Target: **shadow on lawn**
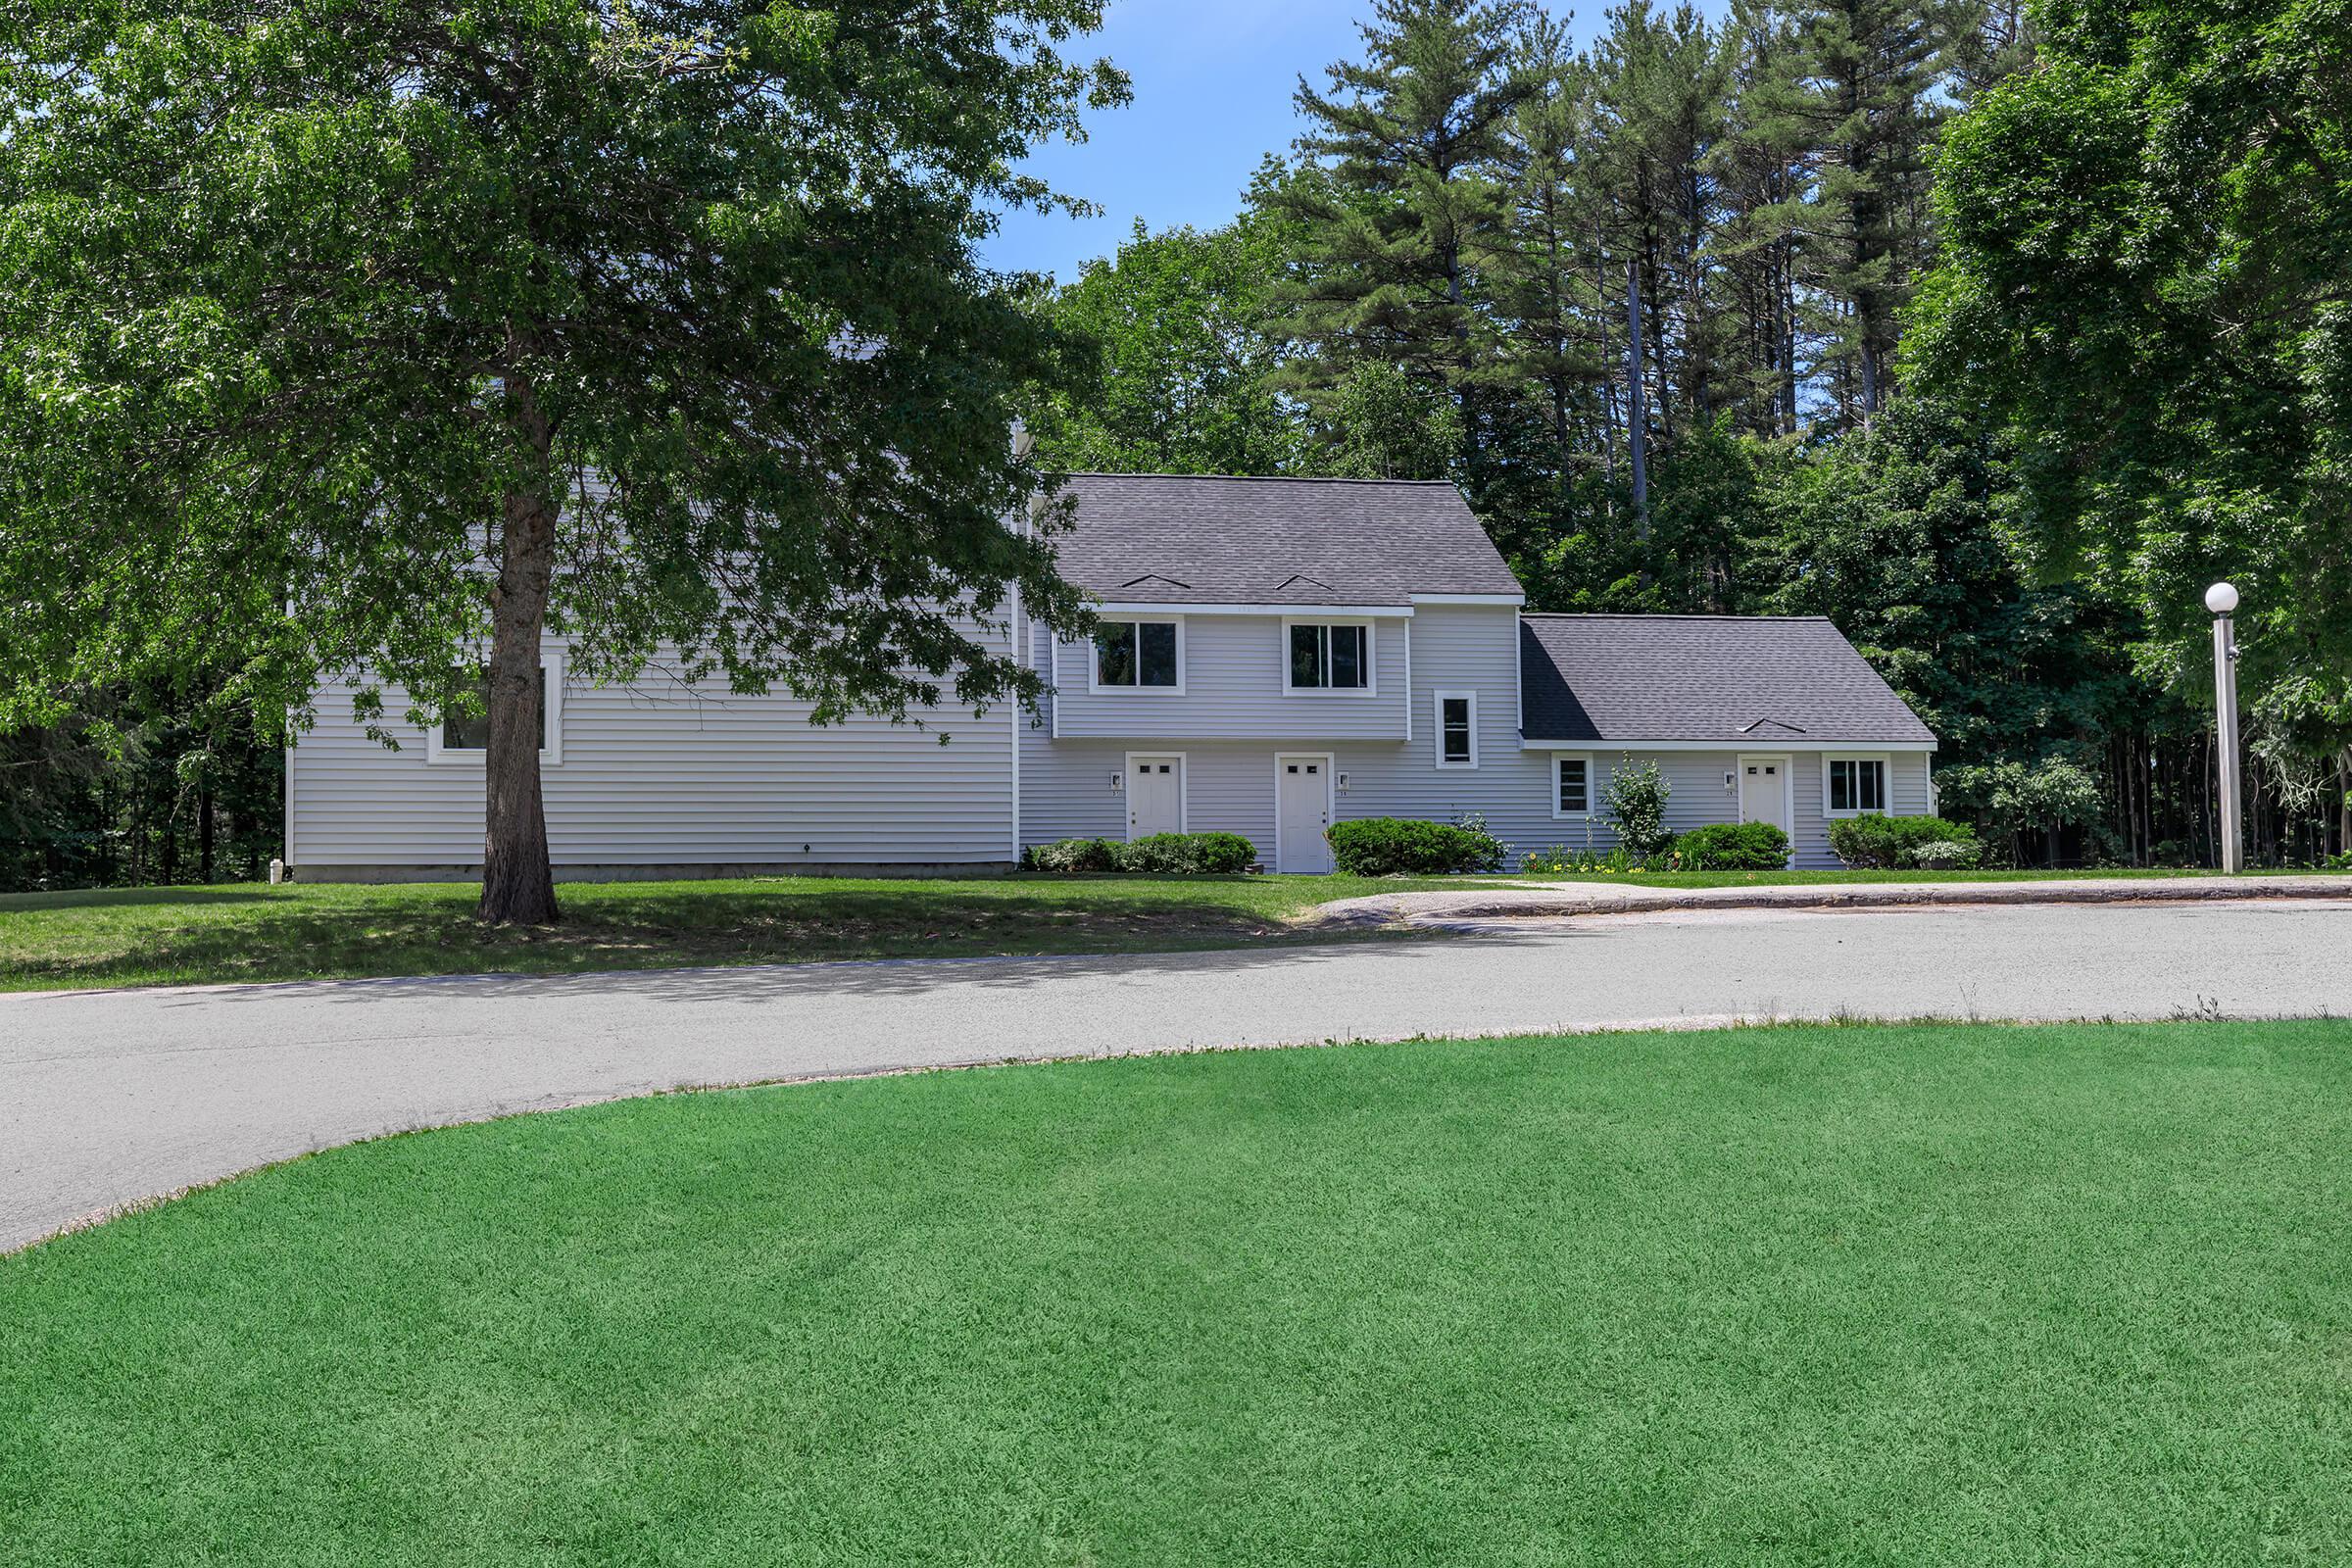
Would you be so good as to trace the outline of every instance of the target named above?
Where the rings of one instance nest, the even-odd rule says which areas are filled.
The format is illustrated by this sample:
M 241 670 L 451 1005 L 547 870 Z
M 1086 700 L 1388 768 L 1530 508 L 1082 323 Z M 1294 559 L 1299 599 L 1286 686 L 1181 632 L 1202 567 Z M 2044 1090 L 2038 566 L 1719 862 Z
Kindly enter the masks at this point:
M 472 890 L 452 887 L 414 897 L 317 904 L 248 892 L 238 909 L 207 913 L 204 901 L 157 896 L 220 890 L 143 890 L 150 904 L 189 906 L 185 922 L 163 915 L 151 929 L 117 929 L 104 951 L 30 948 L 7 960 L 18 975 L 58 986 L 134 983 L 237 983 L 378 976 L 534 975 L 854 960 L 1147 954 L 1349 940 L 1347 936 L 1298 930 L 1248 897 L 1244 880 L 1235 879 L 1236 898 L 1196 885 L 1179 894 L 1159 894 L 1133 883 L 973 883 L 971 891 L 922 887 L 637 892 L 619 884 L 560 894 L 566 919 L 553 928 L 479 929 L 470 920 Z
M 72 890 L 60 892 L 0 894 L 0 915 L 81 908 L 197 906 L 266 903 L 283 900 L 288 894 L 269 892 L 263 885 L 228 884 Z
M 1205 988 L 1242 971 L 1313 968 L 1372 940 L 1394 946 L 1401 956 L 1436 962 L 1448 932 L 1317 933 L 1259 941 L 1248 946 L 1201 946 L 1189 951 L 949 956 L 607 969 L 585 972 L 485 972 L 327 980 L 309 983 L 325 1001 L 361 1004 L 403 999 L 621 997 L 685 1003 L 765 1004 L 810 996 L 905 997 L 957 989 L 1019 990 L 1092 973 L 1099 976 L 1193 976 Z M 274 994 L 275 985 L 257 985 L 172 999 L 169 1006 L 208 1006 Z M 1482 946 L 1555 943 L 1584 932 L 1480 932 Z

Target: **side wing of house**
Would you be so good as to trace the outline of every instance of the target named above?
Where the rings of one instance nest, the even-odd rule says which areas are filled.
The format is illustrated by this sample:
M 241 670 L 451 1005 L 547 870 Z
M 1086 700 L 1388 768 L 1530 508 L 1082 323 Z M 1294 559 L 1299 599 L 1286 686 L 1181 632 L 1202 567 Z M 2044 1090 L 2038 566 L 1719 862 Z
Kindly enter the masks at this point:
M 1654 761 L 1670 787 L 1665 820 L 1677 832 L 1715 822 L 1771 821 L 1788 833 L 1798 867 L 1837 866 L 1827 831 L 1832 820 L 1868 813 L 1922 814 L 1936 809 L 1930 769 L 1936 739 L 1827 619 L 1819 617 L 1545 614 L 1525 616 L 1523 632 L 1524 748 L 1546 759 L 1559 798 L 1588 803 L 1586 812 L 1559 811 L 1563 846 L 1605 850 L 1615 843 L 1602 801 L 1607 779 L 1618 769 Z
M 545 653 L 548 732 L 540 760 L 552 857 L 560 874 L 645 875 L 862 867 L 1003 867 L 1016 856 L 1014 754 L 1024 715 L 1009 706 L 980 717 L 943 708 L 918 727 L 863 717 L 825 727 L 808 723 L 809 705 L 781 694 L 750 696 L 682 683 L 655 667 L 627 686 L 598 687 L 571 676 L 560 642 Z M 477 735 L 390 725 L 400 749 L 389 750 L 353 719 L 349 685 L 328 685 L 317 698 L 318 724 L 287 752 L 287 859 L 304 879 L 468 874 L 481 860 L 484 778 Z M 397 716 L 406 696 L 387 691 L 384 710 Z

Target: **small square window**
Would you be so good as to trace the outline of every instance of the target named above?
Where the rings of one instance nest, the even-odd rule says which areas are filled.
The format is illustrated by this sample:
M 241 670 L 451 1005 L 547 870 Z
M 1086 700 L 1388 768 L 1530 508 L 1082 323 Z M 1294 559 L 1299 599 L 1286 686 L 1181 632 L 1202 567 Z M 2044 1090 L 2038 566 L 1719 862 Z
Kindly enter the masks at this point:
M 1287 683 L 1293 690 L 1370 690 L 1372 680 L 1369 627 L 1349 624 L 1293 624 L 1289 629 Z
M 489 744 L 488 689 L 489 678 L 486 668 L 477 677 L 476 688 L 481 710 L 477 712 L 451 712 L 442 719 L 440 746 L 444 752 L 486 752 Z M 542 664 L 538 671 L 538 729 L 540 750 L 547 750 L 547 668 Z
M 1100 688 L 1175 689 L 1181 686 L 1180 635 L 1176 621 L 1112 621 L 1100 624 L 1095 637 L 1095 685 Z
M 1827 807 L 1832 813 L 1854 814 L 1885 811 L 1886 808 L 1886 761 L 1882 759 L 1860 758 L 1832 758 L 1827 762 Z

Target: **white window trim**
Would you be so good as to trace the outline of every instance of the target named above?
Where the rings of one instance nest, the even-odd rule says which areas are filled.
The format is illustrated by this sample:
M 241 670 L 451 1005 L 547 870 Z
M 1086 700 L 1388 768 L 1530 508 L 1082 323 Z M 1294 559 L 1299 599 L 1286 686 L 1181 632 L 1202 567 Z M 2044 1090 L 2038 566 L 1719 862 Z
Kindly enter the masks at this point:
M 1275 852 L 1273 864 L 1277 874 L 1281 874 L 1284 861 L 1281 800 L 1281 783 L 1285 762 L 1320 762 L 1326 791 L 1326 828 L 1337 823 L 1336 803 L 1336 754 L 1329 752 L 1286 752 L 1273 755 Z
M 1595 815 L 1593 804 L 1597 789 L 1596 768 L 1593 754 L 1587 752 L 1556 751 L 1550 754 L 1547 767 L 1550 813 L 1554 819 L 1591 821 Z M 1586 765 L 1586 808 L 1582 811 L 1563 810 L 1559 803 L 1559 763 L 1565 760 L 1582 760 Z
M 1821 785 L 1824 819 L 1850 819 L 1865 814 L 1890 814 L 1893 786 L 1891 760 L 1889 754 L 1875 752 L 1827 752 L 1821 758 Z M 1877 761 L 1882 767 L 1882 801 L 1879 807 L 1831 809 L 1831 765 L 1838 761 Z
M 1377 697 L 1378 675 L 1377 624 L 1368 617 L 1339 614 L 1283 616 L 1278 648 L 1280 680 L 1284 695 L 1319 699 L 1364 699 Z M 1361 626 L 1364 631 L 1364 654 L 1367 681 L 1361 688 L 1302 687 L 1292 684 L 1291 645 L 1293 628 L 1299 625 L 1318 626 Z
M 1433 691 L 1434 766 L 1450 770 L 1475 769 L 1479 766 L 1478 696 L 1474 690 L 1459 689 Z M 1450 700 L 1461 700 L 1467 703 L 1469 755 L 1466 760 L 1448 760 L 1446 755 L 1445 704 Z
M 1137 752 L 1131 751 L 1123 754 L 1121 801 L 1123 805 L 1132 802 L 1137 763 L 1141 760 L 1173 760 L 1176 764 L 1179 822 L 1176 831 L 1189 834 L 1189 756 L 1181 751 Z M 1136 826 L 1130 806 L 1130 822 L 1126 825 L 1125 842 L 1133 842 L 1136 837 Z
M 1091 637 L 1075 645 L 1084 651 L 1091 694 L 1124 696 L 1169 697 L 1185 695 L 1187 678 L 1187 636 L 1185 616 L 1165 613 L 1122 613 L 1098 616 L 1103 624 L 1137 623 L 1160 623 L 1174 625 L 1176 641 L 1177 681 L 1173 686 L 1147 686 L 1140 683 L 1132 684 L 1104 684 L 1100 679 L 1099 650 Z M 1140 636 L 1139 632 L 1138 670 L 1140 678 Z
M 546 695 L 545 732 L 548 744 L 539 750 L 541 766 L 561 766 L 563 761 L 563 729 L 564 655 L 561 650 L 545 650 L 540 657 Z M 486 749 L 463 749 L 446 747 L 443 742 L 444 723 L 438 719 L 426 728 L 425 760 L 432 765 L 483 766 L 486 759 Z

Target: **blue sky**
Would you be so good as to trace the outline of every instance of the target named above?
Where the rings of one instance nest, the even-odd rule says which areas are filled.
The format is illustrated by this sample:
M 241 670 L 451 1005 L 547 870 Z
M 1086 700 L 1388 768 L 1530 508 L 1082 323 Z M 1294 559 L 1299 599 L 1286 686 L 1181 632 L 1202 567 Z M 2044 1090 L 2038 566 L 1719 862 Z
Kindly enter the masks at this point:
M 981 251 L 993 267 L 1050 271 L 1066 282 L 1087 259 L 1112 252 L 1140 215 L 1154 230 L 1186 222 L 1206 227 L 1229 220 L 1263 153 L 1286 149 L 1299 128 L 1291 102 L 1299 74 L 1322 87 L 1325 66 L 1358 54 L 1357 21 L 1370 13 L 1366 0 L 1111 0 L 1103 30 L 1071 49 L 1086 58 L 1105 54 L 1132 76 L 1135 99 L 1128 108 L 1090 116 L 1090 142 L 1076 146 L 1056 143 L 1041 151 L 1029 166 L 1060 190 L 1101 203 L 1107 216 L 1091 220 L 1013 213 Z M 1603 24 L 1603 7 L 1596 2 L 1574 13 L 1575 33 L 1582 44 Z M 1726 0 L 1701 0 L 1700 10 L 1717 17 L 1727 9 Z

